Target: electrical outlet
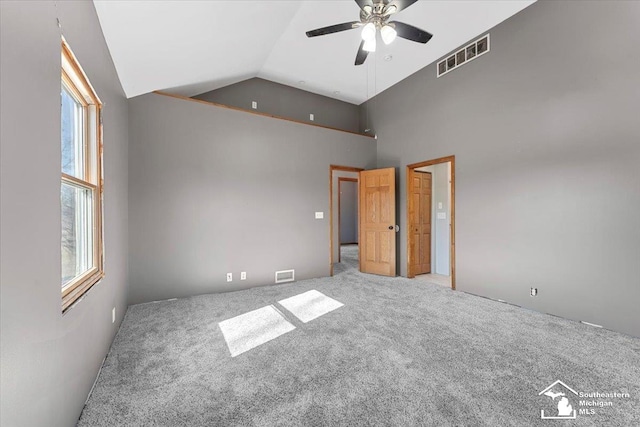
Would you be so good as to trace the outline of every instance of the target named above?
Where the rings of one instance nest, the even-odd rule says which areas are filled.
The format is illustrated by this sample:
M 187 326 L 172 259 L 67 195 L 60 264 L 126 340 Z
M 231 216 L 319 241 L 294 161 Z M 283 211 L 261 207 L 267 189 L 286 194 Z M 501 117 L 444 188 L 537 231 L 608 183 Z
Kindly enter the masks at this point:
M 232 273 L 227 273 L 226 277 L 227 281 L 227 282 L 231 282 L 233 280 L 232 277 Z
M 116 313 L 116 309 L 114 306 L 112 309 L 112 323 L 115 323 Z
M 310 121 L 314 121 L 314 114 L 311 114 L 309 115 Z
M 537 296 L 538 290 L 537 288 L 532 288 L 534 287 L 530 288 L 530 296 Z
M 252 109 L 257 109 L 257 103 L 256 101 L 252 101 Z
M 246 280 L 246 272 L 241 272 L 241 280 Z

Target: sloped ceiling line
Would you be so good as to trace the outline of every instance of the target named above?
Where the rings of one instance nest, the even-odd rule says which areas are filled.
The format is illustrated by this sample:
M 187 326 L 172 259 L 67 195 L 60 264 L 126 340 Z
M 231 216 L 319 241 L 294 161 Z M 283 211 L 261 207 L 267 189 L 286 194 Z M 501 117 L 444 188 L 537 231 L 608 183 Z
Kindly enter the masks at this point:
M 207 1 L 137 0 L 94 0 L 100 24 L 124 90 L 128 98 L 159 90 L 190 97 L 253 77 L 262 78 L 359 105 L 372 95 L 366 85 L 367 69 L 353 64 L 361 33 L 354 30 L 309 39 L 305 34 L 307 30 L 358 19 L 359 8 L 353 0 L 211 0 Z M 397 19 L 433 33 L 435 37 L 425 45 L 397 38 L 389 47 L 379 41 L 377 53 L 369 57 L 366 62 L 375 61 L 377 92 L 381 92 L 535 2 L 531 0 L 497 0 L 475 1 L 421 0 L 397 14 Z M 384 61 L 388 53 L 394 57 L 391 61 Z

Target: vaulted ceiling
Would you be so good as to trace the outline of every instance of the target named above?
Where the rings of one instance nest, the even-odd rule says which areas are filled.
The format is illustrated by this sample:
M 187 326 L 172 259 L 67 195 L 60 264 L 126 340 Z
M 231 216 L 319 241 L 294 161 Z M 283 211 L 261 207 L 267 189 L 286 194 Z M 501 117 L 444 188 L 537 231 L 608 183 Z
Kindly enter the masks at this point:
M 396 14 L 394 18 L 430 32 L 435 36 L 425 45 L 398 38 L 389 46 L 379 43 L 377 51 L 369 56 L 363 65 L 354 67 L 354 61 L 361 37 L 358 29 L 308 39 L 304 32 L 320 27 L 358 20 L 359 8 L 354 0 L 212 0 L 208 1 L 94 0 L 105 38 L 127 98 L 158 90 L 191 96 L 254 77 L 258 77 L 356 104 L 363 102 L 433 62 L 533 3 L 533 0 L 461 1 L 421 0 Z

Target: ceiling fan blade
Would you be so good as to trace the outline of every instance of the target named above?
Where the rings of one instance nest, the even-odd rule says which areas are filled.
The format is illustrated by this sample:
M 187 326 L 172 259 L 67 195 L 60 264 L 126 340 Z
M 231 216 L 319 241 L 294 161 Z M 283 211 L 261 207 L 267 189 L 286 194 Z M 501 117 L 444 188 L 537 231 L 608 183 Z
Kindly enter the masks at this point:
M 433 35 L 423 30 L 405 23 L 397 21 L 393 21 L 388 23 L 393 25 L 397 33 L 397 36 L 403 38 L 413 41 L 425 44 L 427 42 L 431 39 Z
M 401 10 L 405 9 L 418 1 L 419 0 L 392 0 L 384 7 L 383 12 L 388 11 L 391 13 L 388 14 L 400 12 Z M 395 5 L 395 9 L 391 12 L 391 11 Z
M 364 44 L 364 40 L 362 40 L 359 47 L 356 57 L 355 61 L 355 65 L 362 65 L 365 61 L 369 52 L 364 50 L 363 48 Z
M 314 37 L 334 33 L 347 30 L 353 29 L 361 26 L 361 22 L 357 21 L 352 22 L 343 23 L 325 27 L 320 28 L 306 32 L 307 37 Z

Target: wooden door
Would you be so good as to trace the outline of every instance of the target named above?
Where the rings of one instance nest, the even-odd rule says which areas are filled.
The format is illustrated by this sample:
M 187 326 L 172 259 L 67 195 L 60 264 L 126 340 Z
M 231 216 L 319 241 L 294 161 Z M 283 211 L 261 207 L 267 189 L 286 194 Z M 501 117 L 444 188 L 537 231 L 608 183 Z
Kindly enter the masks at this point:
M 395 186 L 395 168 L 390 168 L 374 170 L 361 171 L 359 179 L 359 224 L 360 272 L 391 276 L 396 276 Z
M 410 275 L 431 273 L 431 222 L 432 200 L 432 174 L 428 172 L 421 172 L 412 170 L 410 176 L 409 225 L 410 232 L 409 237 L 409 245 Z

